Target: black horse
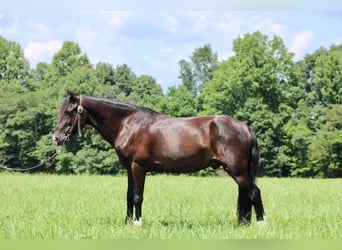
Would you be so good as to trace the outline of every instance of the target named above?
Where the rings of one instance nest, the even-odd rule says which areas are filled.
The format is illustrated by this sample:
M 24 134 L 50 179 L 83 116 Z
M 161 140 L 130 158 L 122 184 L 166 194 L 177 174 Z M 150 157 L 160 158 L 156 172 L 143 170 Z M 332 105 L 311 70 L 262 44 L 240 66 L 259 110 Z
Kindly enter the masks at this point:
M 140 225 L 142 221 L 142 207 L 144 187 L 146 173 L 150 171 L 169 172 L 193 172 L 210 166 L 214 168 L 221 166 L 237 182 L 239 191 L 238 200 L 238 223 L 250 223 L 252 206 L 254 206 L 257 221 L 264 221 L 264 211 L 260 191 L 255 182 L 258 167 L 259 155 L 257 140 L 255 135 L 247 125 L 231 117 L 222 115 L 181 118 L 170 117 L 147 108 L 140 107 L 125 103 L 112 101 L 105 99 L 76 94 L 69 92 L 69 96 L 65 100 L 59 112 L 57 125 L 52 139 L 59 145 L 65 145 L 75 133 L 81 133 L 81 129 L 87 124 L 92 126 L 113 146 L 117 153 L 121 164 L 127 169 L 128 175 L 127 206 L 126 222 L 133 220 L 133 208 L 135 208 L 135 224 Z

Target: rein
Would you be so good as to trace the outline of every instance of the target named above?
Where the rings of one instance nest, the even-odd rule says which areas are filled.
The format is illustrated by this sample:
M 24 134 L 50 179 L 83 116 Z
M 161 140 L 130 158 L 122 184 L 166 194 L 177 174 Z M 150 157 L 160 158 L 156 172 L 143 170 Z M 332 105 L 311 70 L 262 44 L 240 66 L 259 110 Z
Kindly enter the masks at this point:
M 43 160 L 38 164 L 34 166 L 27 168 L 12 168 L 5 166 L 1 164 L 0 163 L 0 168 L 3 169 L 11 171 L 29 171 L 33 169 L 35 169 L 42 166 L 43 165 L 44 165 L 48 162 L 53 162 L 55 158 L 56 158 L 59 153 L 60 152 L 55 152 L 54 154 L 47 159 L 45 160 Z
M 60 152 L 56 152 L 47 159 L 43 160 L 38 164 L 34 166 L 26 168 L 11 168 L 1 164 L 0 162 L 0 169 L 3 169 L 11 171 L 29 171 L 40 167 L 44 165 L 48 162 L 53 162 L 58 155 L 63 151 L 61 150 Z M 84 110 L 84 106 L 83 108 L 82 103 L 83 96 L 81 94 L 80 96 L 80 100 L 79 105 L 77 108 L 77 113 L 76 118 L 73 123 L 72 126 L 72 128 L 76 128 L 74 127 L 77 126 L 78 134 L 80 136 L 82 136 L 81 129 L 81 121 Z M 96 127 L 97 123 L 93 118 L 93 117 L 88 114 L 88 116 L 91 122 L 92 122 Z M 67 140 L 69 139 L 70 135 L 70 133 L 68 133 L 67 136 Z

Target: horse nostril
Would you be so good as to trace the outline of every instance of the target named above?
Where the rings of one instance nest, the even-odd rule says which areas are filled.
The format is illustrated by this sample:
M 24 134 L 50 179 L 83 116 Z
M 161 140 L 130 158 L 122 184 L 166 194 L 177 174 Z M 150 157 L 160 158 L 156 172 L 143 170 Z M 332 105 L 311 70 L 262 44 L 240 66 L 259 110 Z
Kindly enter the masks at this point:
M 57 142 L 58 140 L 58 138 L 55 134 L 54 132 L 53 137 L 54 138 L 52 138 L 54 142 Z

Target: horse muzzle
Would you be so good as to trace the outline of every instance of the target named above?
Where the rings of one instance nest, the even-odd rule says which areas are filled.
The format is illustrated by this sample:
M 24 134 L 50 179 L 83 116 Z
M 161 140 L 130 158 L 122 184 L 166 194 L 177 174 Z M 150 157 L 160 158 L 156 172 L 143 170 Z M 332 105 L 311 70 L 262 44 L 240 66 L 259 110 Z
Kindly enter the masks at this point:
M 66 135 L 62 135 L 55 132 L 53 135 L 53 139 L 52 137 L 53 142 L 55 142 L 58 146 L 62 146 L 66 144 L 70 139 L 70 134 Z

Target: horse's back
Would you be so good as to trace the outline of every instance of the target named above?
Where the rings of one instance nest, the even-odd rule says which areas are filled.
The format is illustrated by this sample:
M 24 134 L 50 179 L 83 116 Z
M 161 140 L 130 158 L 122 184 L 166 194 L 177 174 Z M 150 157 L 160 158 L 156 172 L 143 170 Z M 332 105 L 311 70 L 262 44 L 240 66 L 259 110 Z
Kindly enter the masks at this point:
M 179 118 L 167 117 L 167 118 L 159 120 L 150 126 L 149 130 L 150 142 L 153 147 L 153 155 L 161 162 L 165 162 L 166 165 L 191 165 L 195 162 L 205 162 L 210 156 L 209 148 L 210 146 L 210 123 L 213 117 L 199 117 Z M 190 166 L 189 172 L 192 170 L 192 166 Z
M 250 131 L 247 125 L 237 119 L 224 115 L 218 115 L 214 116 L 210 116 L 188 117 L 184 118 L 164 117 L 151 124 L 149 130 L 150 136 L 155 140 L 154 144 L 161 146 L 166 142 L 170 148 L 180 148 L 187 151 L 188 146 L 190 151 L 196 148 L 210 148 L 215 144 L 221 143 L 228 144 L 232 146 L 246 143 L 250 141 Z

